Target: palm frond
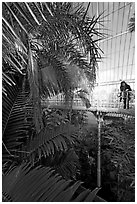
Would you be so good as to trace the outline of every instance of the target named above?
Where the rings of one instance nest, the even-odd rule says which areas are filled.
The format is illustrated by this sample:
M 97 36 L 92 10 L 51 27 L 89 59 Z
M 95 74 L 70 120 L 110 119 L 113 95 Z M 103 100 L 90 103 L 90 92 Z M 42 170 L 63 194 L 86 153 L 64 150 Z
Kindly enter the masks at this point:
M 54 82 L 54 87 L 58 87 L 57 80 L 55 79 L 58 79 L 65 89 L 63 91 L 66 95 L 70 89 L 74 90 L 73 89 L 78 87 L 81 83 L 81 80 L 86 77 L 89 81 L 95 81 L 95 74 L 96 66 L 91 66 L 89 62 L 87 60 L 85 55 L 84 57 L 81 52 L 76 49 L 76 43 L 72 42 L 71 40 L 67 42 L 62 42 L 62 39 L 59 43 L 52 42 L 52 47 L 50 44 L 50 48 L 49 52 L 48 55 L 40 54 L 44 51 L 41 51 L 41 53 L 39 53 L 40 59 L 40 67 L 43 67 L 41 71 L 42 73 L 42 78 L 46 79 L 46 75 L 48 80 L 49 79 Z M 51 63 L 52 61 L 52 67 L 46 66 L 50 63 L 45 64 L 49 56 Z M 61 72 L 62 74 L 55 75 L 56 72 L 57 74 L 57 70 Z M 93 65 L 93 59 L 91 59 L 92 63 Z M 46 70 L 44 72 L 44 66 Z M 53 64 L 53 60 L 54 58 L 54 62 Z M 57 47 L 57 49 L 54 48 Z M 49 53 L 53 53 L 51 54 L 49 54 Z M 55 71 L 53 69 L 54 67 Z M 61 88 L 60 91 L 62 91 Z
M 82 20 L 84 23 L 85 18 L 87 15 L 90 4 L 90 1 L 88 4 L 85 12 Z
M 2 73 L 2 78 L 6 83 L 10 85 L 10 86 L 15 85 L 15 82 L 9 77 L 7 73 Z
M 16 89 L 13 87 L 11 87 L 11 91 L 9 88 L 7 92 L 8 96 L 9 97 L 3 96 L 3 141 L 5 144 L 7 149 L 10 151 L 17 148 L 18 147 L 22 144 L 24 143 L 28 136 L 27 135 L 29 129 L 32 122 L 27 121 L 28 118 L 32 118 L 32 111 L 31 106 L 26 107 L 25 98 L 27 98 L 29 93 L 27 92 L 17 91 L 15 92 Z
M 8 121 L 8 120 L 10 116 L 11 110 L 12 108 L 18 93 L 18 87 L 16 86 L 10 86 L 6 85 L 5 88 L 5 90 L 7 95 L 3 94 L 2 97 L 2 103 L 3 101 L 2 106 L 2 130 L 3 134 L 4 134 Z
M 37 168 L 31 169 L 28 165 L 24 164 L 20 166 L 15 168 L 5 175 L 3 177 L 3 193 L 4 200 L 10 199 L 14 202 L 62 202 L 81 201 L 85 201 L 85 202 L 89 201 L 93 201 L 99 189 L 95 189 L 94 191 L 86 190 L 84 192 L 80 193 L 77 196 L 77 189 L 81 186 L 81 182 L 78 181 L 74 183 L 70 180 L 68 181 L 64 180 L 60 175 L 54 174 L 54 172 L 52 169 L 39 166 Z
M 5 60 L 9 63 L 10 67 L 12 66 L 15 71 L 15 72 L 19 72 L 20 74 L 25 75 L 25 73 L 23 73 L 23 71 L 25 68 L 20 64 L 19 60 L 17 60 L 11 52 L 8 57 L 8 55 L 6 55 L 8 54 L 3 51 L 3 56 Z
M 2 122 L 2 127 L 3 139 L 2 146 L 3 156 L 2 154 L 3 169 L 4 173 L 15 161 L 15 163 L 20 161 L 19 155 L 15 152 L 21 148 L 22 144 L 27 143 L 28 138 L 31 138 L 32 126 L 32 109 L 30 105 L 26 103 L 26 99 L 28 98 L 29 93 L 25 91 L 25 92 L 21 91 L 20 87 L 16 85 L 12 86 L 9 86 L 6 82 L 5 86 L 6 90 L 6 94 L 3 93 L 2 100 L 3 100 L 2 107 L 2 115 L 3 119 Z M 18 80 L 22 81 L 23 80 L 19 77 L 18 79 L 16 75 L 15 80 L 16 84 Z M 20 84 L 19 81 L 18 84 Z
M 70 144 L 74 143 L 74 141 L 77 137 L 78 132 L 79 128 L 73 127 L 75 126 L 68 124 L 70 123 L 67 123 L 54 127 L 54 129 L 44 128 L 40 131 L 41 132 L 32 139 L 30 141 L 27 146 L 28 147 L 24 146 L 22 149 L 23 152 L 29 152 L 28 153 L 27 155 L 24 153 L 23 157 L 26 158 L 30 159 L 31 163 L 33 164 L 37 161 L 41 159 L 42 156 L 46 157 L 52 154 L 53 155 L 54 155 L 56 151 L 66 151 L 70 145 Z
M 43 82 L 42 85 L 46 87 L 48 87 L 52 94 L 54 93 L 53 91 L 55 88 L 55 92 L 62 92 L 65 94 L 66 100 L 70 99 L 70 93 L 71 89 L 74 89 L 72 82 L 72 79 L 70 78 L 68 70 L 66 68 L 65 64 L 53 53 L 45 53 L 41 52 L 38 54 L 40 61 L 39 59 L 40 72 L 42 72 L 41 78 Z M 45 76 L 47 73 L 48 77 L 44 76 L 44 68 L 45 70 Z M 52 87 L 47 85 L 49 84 L 47 83 L 52 84 Z M 41 88 L 42 92 L 44 89 Z
M 25 2 L 24 2 L 27 8 L 31 14 L 31 15 L 37 24 L 37 25 L 41 25 L 40 24 L 37 18 L 32 10 L 29 5 L 29 3 Z
M 10 7 L 7 2 L 4 2 L 6 6 L 16 20 L 21 27 L 25 32 L 28 36 L 28 33 L 24 26 L 23 25 L 19 20 L 16 15 L 15 15 L 13 11 Z
M 46 158 L 42 158 L 41 163 L 42 164 L 46 166 L 49 166 L 55 169 L 56 173 L 59 173 L 63 178 L 67 180 L 70 179 L 76 180 L 76 174 L 79 173 L 80 166 L 78 157 L 75 152 L 73 148 L 71 148 L 64 152 L 57 152 L 53 155 L 51 155 L 45 159 Z
M 25 50 L 26 53 L 27 51 L 26 47 L 22 41 L 16 33 L 12 27 L 4 17 L 2 19 L 3 21 L 6 25 L 9 30 L 10 30 L 12 36 L 13 34 L 14 36 L 15 42 L 17 42 L 20 46 L 21 47 Z
M 32 3 L 3 3 L 3 10 L 3 24 L 8 28 L 8 32 L 14 35 L 13 42 L 18 41 L 20 47 L 24 47 L 26 53 L 27 51 L 26 46 L 28 49 L 28 42 L 25 42 L 22 33 L 27 34 L 26 38 L 28 37 L 28 33 L 31 32 L 33 36 L 37 37 L 45 48 L 46 51 L 49 52 L 49 47 L 51 50 L 51 42 L 54 42 L 56 48 L 55 49 L 58 53 L 58 47 L 57 47 L 61 40 L 67 42 L 68 38 L 72 38 L 75 39 L 75 45 L 77 45 L 77 49 L 71 46 L 72 50 L 68 52 L 66 57 L 70 55 L 69 61 L 73 63 L 78 65 L 81 69 L 83 66 L 88 77 L 90 72 L 91 74 L 90 80 L 94 79 L 95 74 L 92 72 L 97 69 L 93 69 L 89 71 L 90 67 L 86 61 L 83 57 L 83 53 L 91 52 L 92 56 L 91 61 L 96 61 L 97 58 L 100 58 L 98 51 L 99 48 L 96 45 L 95 40 L 93 40 L 92 36 L 104 36 L 94 27 L 98 22 L 100 16 L 96 18 L 90 20 L 89 17 L 82 17 L 86 15 L 87 11 L 81 9 L 83 8 L 81 4 L 79 4 L 78 8 L 73 10 L 71 3 L 59 3 L 44 3 L 40 4 Z M 54 93 L 55 85 L 51 84 L 51 82 L 47 82 L 48 86 L 47 91 L 45 84 L 40 90 L 44 89 L 47 93 L 49 89 L 52 94 Z M 71 94 L 68 91 L 70 84 L 64 83 L 60 86 L 61 82 L 59 77 L 59 88 L 64 89 L 66 95 Z M 17 69 L 15 65 L 7 55 L 7 52 L 4 56 L 9 62 L 9 63 Z M 52 58 L 52 65 L 56 65 L 57 59 L 53 54 Z M 62 71 L 58 73 L 58 77 L 62 75 L 67 82 L 68 76 L 65 78 Z M 5 16 L 7 9 L 9 12 L 8 16 Z M 78 12 L 83 14 L 80 16 L 76 15 Z M 5 31 L 5 33 L 6 39 L 9 39 Z M 37 25 L 35 30 L 33 24 Z M 79 22 L 83 22 L 81 27 Z M 30 17 L 28 21 L 27 15 Z M 87 35 L 87 30 L 90 31 Z M 96 63 L 93 63 L 93 68 Z M 80 53 L 82 49 L 82 56 Z M 41 22 L 41 25 L 38 23 Z M 33 19 L 31 18 L 33 15 Z M 28 28 L 31 27 L 31 29 Z
M 21 17 L 22 15 L 23 20 L 25 20 L 28 25 L 32 27 L 31 28 L 35 29 L 34 28 L 34 24 L 29 20 L 31 19 L 27 17 L 26 12 L 25 13 L 23 9 L 20 4 L 21 3 L 15 2 L 13 3 L 16 8 L 16 11 L 19 11 L 17 12 L 16 13 L 17 16 L 17 13 L 19 13 Z M 19 14 L 18 17 L 19 18 Z M 26 25 L 26 24 L 25 23 L 25 25 Z
M 80 165 L 79 162 L 78 157 L 73 149 L 70 149 L 64 153 L 63 152 L 63 156 L 62 154 L 59 160 L 55 160 L 54 160 L 53 164 L 53 168 L 56 169 L 56 170 L 62 177 L 66 179 L 70 179 L 71 178 L 76 179 L 76 173 L 78 173 L 78 169 L 80 169 Z M 58 159 L 58 157 L 56 158 Z
M 128 24 L 128 28 L 130 32 L 134 32 L 135 30 L 135 12 L 132 17 L 131 16 L 130 20 Z
M 77 39 L 77 44 L 78 46 L 82 45 L 82 49 L 83 47 L 85 52 L 86 51 L 90 49 L 89 47 L 93 40 L 93 37 L 97 37 L 99 36 L 103 38 L 104 36 L 101 31 L 99 31 L 97 27 L 95 28 L 98 22 L 101 15 L 102 15 L 101 13 L 98 17 L 94 17 L 93 19 L 86 18 L 83 22 L 83 16 L 81 16 L 81 18 L 74 12 L 71 13 L 69 8 L 68 12 L 65 12 L 67 11 L 63 9 L 63 6 L 65 6 L 65 4 L 61 4 L 61 10 L 59 9 L 60 7 L 57 2 L 55 7 L 51 6 L 53 5 L 49 3 L 49 6 L 53 7 L 52 9 L 57 17 L 59 21 L 56 20 L 56 18 L 50 19 L 50 30 L 52 27 L 52 31 L 54 27 L 54 32 L 55 36 L 58 35 L 58 39 L 64 39 L 66 41 L 65 39 L 72 36 L 76 38 L 74 39 Z M 48 36 L 47 37 L 47 32 L 44 31 L 44 27 L 41 25 L 40 31 L 45 40 Z M 83 23 L 82 26 L 81 27 L 81 23 L 82 21 Z M 67 33 L 72 33 L 69 35 L 67 35 Z M 62 34 L 64 34 L 64 36 L 63 38 Z M 76 9 L 74 8 L 73 8 L 74 10 Z M 53 32 L 50 33 L 53 34 Z M 89 32 L 86 31 L 88 30 Z
M 39 134 L 38 134 L 32 139 L 29 135 L 29 130 L 31 127 L 33 123 L 33 113 L 32 104 L 26 104 L 25 98 L 27 97 L 29 93 L 20 91 L 16 99 L 10 108 L 10 114 L 6 121 L 6 118 L 5 121 L 5 126 L 4 137 L 3 141 L 7 148 L 3 148 L 4 154 L 4 156 L 8 149 L 8 153 L 11 152 L 14 156 L 14 154 L 18 155 L 22 155 L 21 158 L 25 158 L 29 156 L 29 157 L 33 163 L 39 158 L 39 160 L 43 154 L 46 157 L 51 154 L 54 154 L 56 150 L 57 151 L 64 151 L 68 149 L 68 144 L 72 143 L 74 139 L 76 132 L 77 134 L 78 129 L 67 123 L 66 124 L 62 124 L 53 129 L 49 129 L 49 126 L 46 126 L 46 128 L 42 129 Z M 25 146 L 24 144 L 29 141 L 30 140 L 31 140 L 29 146 L 28 144 L 26 149 L 26 147 L 21 147 L 22 145 Z M 10 103 L 10 98 L 8 99 L 4 96 L 7 103 Z M 2 113 L 5 114 L 5 112 Z M 23 154 L 21 153 L 24 152 Z

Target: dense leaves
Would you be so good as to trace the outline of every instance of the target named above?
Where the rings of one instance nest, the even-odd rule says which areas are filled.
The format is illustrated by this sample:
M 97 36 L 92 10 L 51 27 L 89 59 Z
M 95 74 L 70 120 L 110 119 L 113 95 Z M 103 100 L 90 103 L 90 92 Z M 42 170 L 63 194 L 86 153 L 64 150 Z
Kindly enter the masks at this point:
M 99 195 L 108 201 L 113 202 L 119 201 L 130 202 L 135 200 L 135 123 L 134 118 L 130 119 L 126 122 L 122 119 L 117 120 L 113 119 L 108 119 L 104 121 L 104 125 L 102 126 L 101 135 L 102 140 L 101 141 L 101 149 L 102 155 L 101 153 L 102 188 L 99 193 Z M 96 155 L 97 149 L 97 142 L 96 138 L 97 136 L 96 132 L 85 135 L 87 136 L 80 139 L 81 143 L 77 144 L 75 148 L 79 155 L 81 165 L 79 178 L 83 181 L 86 188 L 94 188 L 96 183 L 97 175 L 97 153 Z
M 76 190 L 80 187 L 81 183 L 79 181 L 74 183 L 70 180 L 66 181 L 67 180 L 62 179 L 62 177 L 56 174 L 54 174 L 54 170 L 40 166 L 36 168 L 32 169 L 27 165 L 22 164 L 21 166 L 17 167 L 8 173 L 6 174 L 8 175 L 3 176 L 3 201 L 6 201 L 10 199 L 13 202 L 46 202 L 60 202 L 83 201 L 87 202 L 89 201 L 93 201 L 99 189 L 96 188 L 92 193 L 90 190 L 86 190 L 77 196 L 76 194 L 75 196 Z
M 135 126 L 134 119 L 130 120 L 129 119 L 127 123 L 123 123 L 123 121 L 119 122 L 116 121 L 104 128 L 103 138 L 102 139 L 104 140 L 103 145 L 107 147 L 103 150 L 103 154 L 104 162 L 110 159 L 110 163 L 102 164 L 106 166 L 106 171 L 109 171 L 109 175 L 112 182 L 112 192 L 116 194 L 117 200 L 118 201 L 134 201 L 134 185 L 135 179 L 134 175 L 135 169 Z M 117 186 L 115 186 L 114 182 L 117 182 Z M 129 196 L 126 196 L 127 192 Z
M 76 126 L 71 124 L 71 117 L 64 118 L 64 115 L 58 120 L 53 120 L 45 114 L 43 118 L 43 112 L 41 98 L 46 97 L 50 97 L 59 93 L 64 93 L 66 102 L 73 99 L 73 90 L 79 86 L 82 79 L 92 79 L 91 87 L 95 80 L 95 72 L 97 64 L 97 60 L 101 58 L 97 44 L 98 38 L 104 38 L 104 34 L 100 33 L 96 28 L 100 16 L 90 19 L 87 14 L 90 3 L 86 9 L 80 4 L 75 6 L 68 2 L 3 2 L 2 7 L 2 41 L 3 45 L 2 49 L 3 65 L 3 111 L 3 187 L 3 201 L 14 201 L 24 202 L 33 201 L 37 202 L 62 201 L 93 201 L 99 189 L 96 189 L 92 191 L 80 188 L 82 183 L 76 180 L 76 176 L 79 166 L 78 156 L 73 148 L 75 141 L 79 134 L 82 134 Z M 75 113 L 72 118 L 75 122 Z M 16 91 L 15 83 L 18 87 Z
M 81 80 L 86 78 L 88 83 L 93 87 L 93 83 L 95 82 L 95 72 L 97 65 L 97 60 L 101 58 L 100 52 L 96 42 L 105 36 L 95 28 L 97 23 L 98 23 L 100 16 L 90 19 L 87 14 L 90 3 L 86 9 L 81 5 L 69 3 L 60 3 L 56 2 L 50 3 L 35 3 L 31 2 L 22 3 L 3 2 L 3 60 L 8 66 L 7 74 L 3 65 L 3 81 L 6 83 L 13 83 L 9 76 L 9 72 L 17 73 L 23 76 L 25 75 L 28 77 L 30 88 L 30 95 L 33 105 L 33 119 L 37 134 L 43 128 L 42 117 L 41 119 L 42 111 L 40 99 L 42 97 L 48 98 L 61 92 L 65 95 L 65 100 L 68 101 L 73 99 L 73 90 L 81 85 Z M 88 108 L 90 103 L 86 101 Z M 3 85 L 3 91 L 5 89 Z
M 100 17 L 94 17 L 90 19 L 87 14 L 88 9 L 84 8 L 82 4 L 73 4 L 69 2 L 37 3 L 16 3 L 6 2 L 2 4 L 3 8 L 3 59 L 11 66 L 13 71 L 18 71 L 21 75 L 22 70 L 27 71 L 28 67 L 27 66 L 29 43 L 31 43 L 31 49 L 36 51 L 36 53 L 40 51 L 45 51 L 46 55 L 50 55 L 49 61 L 53 63 L 54 61 L 54 65 L 53 67 L 55 71 L 58 63 L 62 64 L 63 59 L 63 64 L 62 68 L 58 68 L 62 73 L 63 75 L 64 70 L 64 66 L 66 62 L 71 64 L 76 64 L 80 69 L 84 70 L 84 72 L 88 78 L 92 79 L 92 83 L 95 79 L 95 70 L 97 59 L 101 57 L 99 53 L 99 49 L 97 45 L 98 38 L 104 38 L 103 32 L 99 32 L 96 27 Z M 50 89 L 51 83 L 54 88 L 52 80 L 51 81 L 49 77 L 50 84 L 46 82 L 46 86 Z M 87 59 L 87 55 L 90 51 L 90 59 Z M 68 79 L 61 77 L 62 81 Z M 59 61 L 56 65 L 56 63 L 54 58 Z M 88 66 L 92 64 L 94 66 Z
M 41 130 L 39 134 L 37 134 L 33 125 L 32 104 L 27 91 L 26 93 L 23 89 L 18 91 L 14 100 L 10 107 L 10 112 L 3 138 L 4 143 L 3 154 L 3 201 L 28 201 L 68 201 L 92 201 L 95 197 L 99 189 L 96 189 L 92 192 L 89 190 L 84 189 L 79 191 L 81 184 L 78 180 L 76 183 L 76 176 L 78 172 L 79 164 L 78 157 L 73 148 L 74 142 L 78 136 L 79 128 L 69 123 L 69 117 L 65 122 L 65 117 L 62 116 L 59 124 L 55 125 L 52 117 L 45 121 L 45 128 Z M 53 174 L 53 170 L 49 168 L 49 166 L 53 168 L 55 172 L 60 174 L 61 176 Z M 30 162 L 30 164 L 26 163 L 25 166 L 23 161 Z M 75 183 L 69 180 L 75 180 Z M 57 113 L 55 117 L 59 117 Z M 39 164 L 43 164 L 40 168 Z M 63 180 L 64 177 L 67 180 Z M 59 188 L 60 184 L 62 188 Z

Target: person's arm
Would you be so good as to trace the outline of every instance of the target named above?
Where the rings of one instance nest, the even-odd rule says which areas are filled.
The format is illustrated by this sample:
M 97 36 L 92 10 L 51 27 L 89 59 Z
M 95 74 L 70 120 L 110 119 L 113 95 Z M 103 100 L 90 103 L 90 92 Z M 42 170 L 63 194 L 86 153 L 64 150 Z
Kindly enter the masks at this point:
M 132 91 L 131 87 L 129 86 L 131 85 L 127 85 L 126 87 L 126 91 Z
M 132 91 L 131 87 L 129 85 L 129 91 Z

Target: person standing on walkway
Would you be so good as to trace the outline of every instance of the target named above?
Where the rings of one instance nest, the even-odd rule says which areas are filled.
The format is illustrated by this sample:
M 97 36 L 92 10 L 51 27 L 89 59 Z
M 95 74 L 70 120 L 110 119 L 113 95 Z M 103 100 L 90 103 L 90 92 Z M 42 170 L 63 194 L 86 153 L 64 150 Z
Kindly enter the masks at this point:
M 121 102 L 123 98 L 124 108 L 125 109 L 129 109 L 130 94 L 130 91 L 132 91 L 131 86 L 130 88 L 130 84 L 129 86 L 125 81 L 122 81 L 120 87 L 120 92 L 121 90 L 120 95 L 120 102 Z

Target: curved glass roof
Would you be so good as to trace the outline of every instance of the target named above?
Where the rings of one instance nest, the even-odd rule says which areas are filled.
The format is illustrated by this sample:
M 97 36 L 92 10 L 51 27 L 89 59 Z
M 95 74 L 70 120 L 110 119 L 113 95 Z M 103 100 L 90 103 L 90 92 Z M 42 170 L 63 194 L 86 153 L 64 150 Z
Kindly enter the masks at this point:
M 89 8 L 88 12 L 89 16 L 98 15 L 102 13 L 103 12 L 100 22 L 99 29 L 100 29 L 105 33 L 108 35 L 104 40 L 100 41 L 99 46 L 102 50 L 103 50 L 104 54 L 102 54 L 102 60 L 99 64 L 99 74 L 98 72 L 100 86 L 101 85 L 110 84 L 116 84 L 120 82 L 120 80 L 124 80 L 129 83 L 134 83 L 135 77 L 135 63 L 134 59 L 135 51 L 135 32 L 132 32 L 132 33 L 128 31 L 128 24 L 131 18 L 135 12 L 135 3 L 133 2 L 91 2 Z M 86 7 L 88 3 L 84 3 Z

